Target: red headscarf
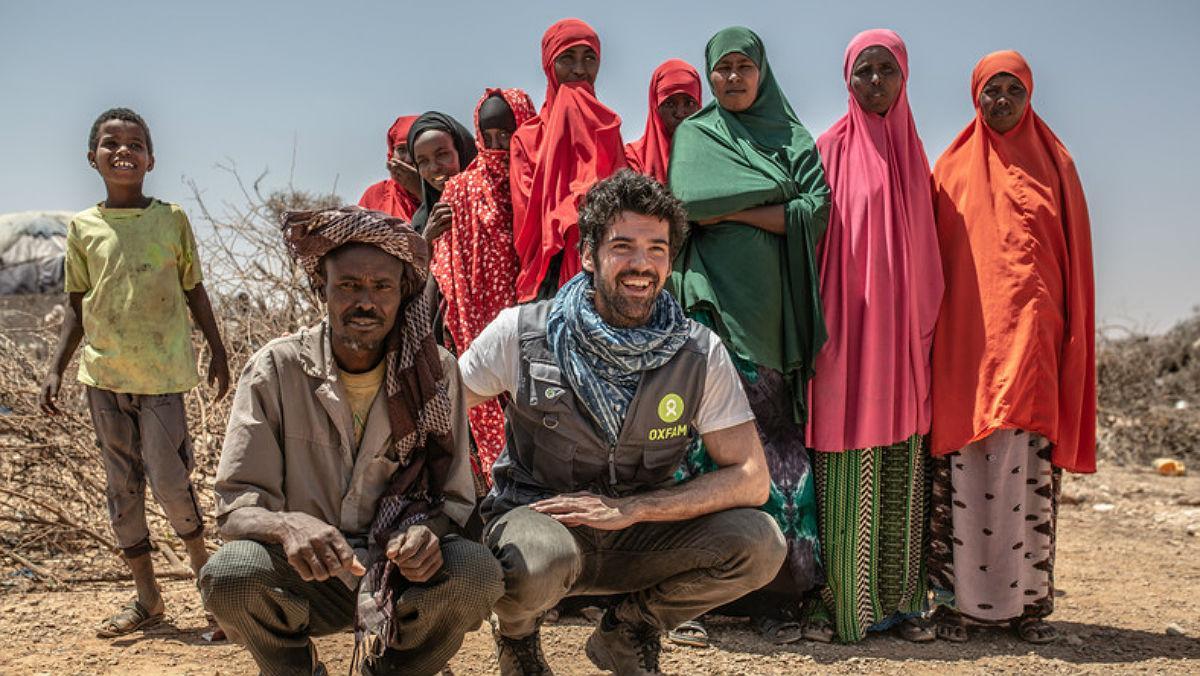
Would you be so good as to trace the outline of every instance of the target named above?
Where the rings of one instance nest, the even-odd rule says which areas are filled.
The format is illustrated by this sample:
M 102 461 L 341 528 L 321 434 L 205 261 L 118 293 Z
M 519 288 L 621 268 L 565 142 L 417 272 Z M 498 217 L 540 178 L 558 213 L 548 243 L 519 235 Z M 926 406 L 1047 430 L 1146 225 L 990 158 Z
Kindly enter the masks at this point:
M 500 94 L 509 106 L 518 127 L 536 115 L 532 101 L 523 90 L 488 88 L 475 107 L 475 130 L 478 155 L 464 170 L 446 182 L 440 199 L 451 207 L 453 215 L 451 229 L 435 241 L 431 270 L 443 295 L 443 321 L 459 354 L 469 348 L 475 337 L 505 308 L 515 304 L 515 284 L 517 272 L 517 259 L 512 242 L 512 211 L 509 177 L 509 151 L 500 149 L 488 149 L 479 122 L 479 110 L 489 97 Z M 468 416 L 482 466 L 477 469 L 489 484 L 491 467 L 505 444 L 503 409 L 493 400 L 470 408 Z
M 971 92 L 977 115 L 937 161 L 934 171 L 935 207 L 946 289 L 934 340 L 932 453 L 944 456 L 1005 427 L 1037 432 L 1053 443 L 1053 465 L 1075 472 L 1095 472 L 1096 399 L 1094 333 L 1094 285 L 1089 217 L 1081 183 L 1068 150 L 1028 104 L 1017 126 L 1002 134 L 987 126 L 977 100 L 988 79 L 1003 72 L 1019 78 L 1032 100 L 1033 80 L 1028 64 L 1018 52 L 1002 51 L 985 56 L 973 70 Z
M 516 288 L 518 301 L 524 302 L 535 298 L 552 258 L 561 252 L 563 256 L 558 282 L 559 286 L 580 271 L 578 246 L 577 205 L 589 187 L 625 165 L 623 145 L 620 134 L 621 117 L 598 101 L 590 83 L 572 83 L 560 87 L 554 73 L 554 59 L 564 51 L 576 45 L 588 45 L 600 56 L 600 44 L 596 32 L 580 19 L 564 19 L 550 27 L 542 38 L 542 65 L 547 78 L 546 100 L 538 116 L 523 124 L 512 138 L 510 163 L 514 220 L 514 242 L 520 265 Z
M 360 199 L 359 205 L 365 208 L 382 212 L 409 222 L 420 203 L 420 197 L 411 194 L 391 177 L 368 187 Z M 388 161 L 392 158 L 396 146 L 405 141 L 409 130 L 418 116 L 400 116 L 393 124 L 387 133 Z
M 891 30 L 877 29 L 862 32 L 847 45 L 843 72 L 850 95 L 848 112 L 816 141 L 832 196 L 830 223 L 818 248 L 821 296 L 829 336 L 814 364 L 815 375 L 809 383 L 808 446 L 817 450 L 829 452 L 889 445 L 929 431 L 931 418 L 930 377 L 930 348 L 944 288 L 930 186 L 930 168 L 907 100 L 908 58 L 905 43 Z M 862 108 L 852 92 L 852 67 L 861 53 L 872 46 L 882 46 L 895 57 L 902 79 L 899 95 L 883 117 Z
M 678 59 L 669 59 L 656 68 L 651 79 L 649 91 L 649 108 L 644 135 L 640 139 L 625 146 L 625 156 L 629 167 L 633 170 L 650 176 L 666 185 L 671 143 L 658 112 L 659 106 L 670 97 L 679 93 L 687 94 L 699 103 L 701 99 L 701 84 L 699 74 L 689 63 Z

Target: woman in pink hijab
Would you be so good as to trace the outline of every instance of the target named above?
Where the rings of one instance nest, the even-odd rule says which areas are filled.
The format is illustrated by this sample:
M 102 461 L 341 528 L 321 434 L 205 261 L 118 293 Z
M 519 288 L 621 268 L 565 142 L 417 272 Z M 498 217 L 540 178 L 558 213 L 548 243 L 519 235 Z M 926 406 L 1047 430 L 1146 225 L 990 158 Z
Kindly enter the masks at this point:
M 845 52 L 844 73 L 850 95 L 849 111 L 816 142 L 833 196 L 830 223 L 818 250 L 821 297 L 829 337 L 815 363 L 815 375 L 810 382 L 807 444 L 813 452 L 820 520 L 819 532 L 826 572 L 825 610 L 840 641 L 859 642 L 867 632 L 898 625 L 901 635 L 916 642 L 935 639 L 933 628 L 917 616 L 927 608 L 922 546 L 926 514 L 924 505 L 926 452 L 922 439 L 930 427 L 930 348 L 944 286 L 931 197 L 930 168 L 907 101 L 908 58 L 904 41 L 891 30 L 875 29 L 858 34 Z

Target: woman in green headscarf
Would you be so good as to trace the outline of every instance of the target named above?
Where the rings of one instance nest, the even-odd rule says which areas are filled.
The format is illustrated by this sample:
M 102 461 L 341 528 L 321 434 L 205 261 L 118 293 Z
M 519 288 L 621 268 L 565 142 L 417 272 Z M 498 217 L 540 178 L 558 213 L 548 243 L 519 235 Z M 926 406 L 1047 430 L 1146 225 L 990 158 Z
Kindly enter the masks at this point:
M 805 390 L 815 356 L 826 338 L 814 250 L 827 224 L 830 194 L 813 139 L 797 118 L 771 71 L 761 39 L 748 28 L 732 27 L 715 34 L 706 47 L 706 65 L 714 100 L 679 126 L 674 136 L 669 173 L 670 189 L 685 203 L 694 226 L 689 240 L 677 260 L 670 287 L 689 315 L 717 331 L 739 366 L 773 476 L 771 496 L 763 508 L 775 517 L 789 542 L 788 558 L 774 583 L 744 599 L 739 608 L 751 614 L 762 633 L 779 644 L 800 639 L 804 632 L 799 620 L 799 601 L 824 583 L 818 552 L 816 509 L 811 465 L 804 442 Z M 685 466 L 683 476 L 704 471 L 710 463 L 700 446 Z

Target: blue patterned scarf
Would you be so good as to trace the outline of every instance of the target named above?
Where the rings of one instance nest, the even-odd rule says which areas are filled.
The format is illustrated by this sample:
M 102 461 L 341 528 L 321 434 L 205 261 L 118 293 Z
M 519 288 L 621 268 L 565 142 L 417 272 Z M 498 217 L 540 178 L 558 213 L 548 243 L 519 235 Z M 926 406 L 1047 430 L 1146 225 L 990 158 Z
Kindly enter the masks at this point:
M 594 283 L 591 274 L 580 272 L 558 291 L 548 317 L 546 326 L 548 343 L 558 365 L 565 373 L 576 396 L 610 444 L 617 443 L 625 416 L 635 394 L 642 373 L 665 365 L 687 341 L 689 332 L 688 323 L 678 302 L 668 292 L 659 293 L 647 324 L 638 327 L 618 328 L 607 324 L 596 311 Z

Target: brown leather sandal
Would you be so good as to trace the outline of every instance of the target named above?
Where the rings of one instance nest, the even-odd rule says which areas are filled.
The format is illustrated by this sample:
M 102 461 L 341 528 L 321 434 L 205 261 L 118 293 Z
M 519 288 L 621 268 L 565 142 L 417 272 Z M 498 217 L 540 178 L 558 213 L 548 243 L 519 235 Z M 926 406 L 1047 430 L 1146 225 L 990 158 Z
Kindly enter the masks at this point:
M 966 643 L 969 639 L 968 628 L 962 615 L 955 611 L 945 607 L 941 607 L 936 611 L 934 616 L 936 636 L 939 639 L 954 643 Z
M 164 613 L 153 614 L 136 599 L 127 603 L 115 614 L 102 623 L 96 634 L 98 638 L 114 638 L 152 627 L 160 623 L 164 617 Z
M 1013 626 L 1018 636 L 1023 640 L 1032 644 L 1046 644 L 1056 641 L 1059 637 L 1058 631 L 1043 619 L 1036 617 L 1023 617 L 1013 622 Z
M 708 631 L 699 619 L 684 622 L 668 632 L 667 637 L 670 642 L 683 646 L 704 648 L 710 646 Z

